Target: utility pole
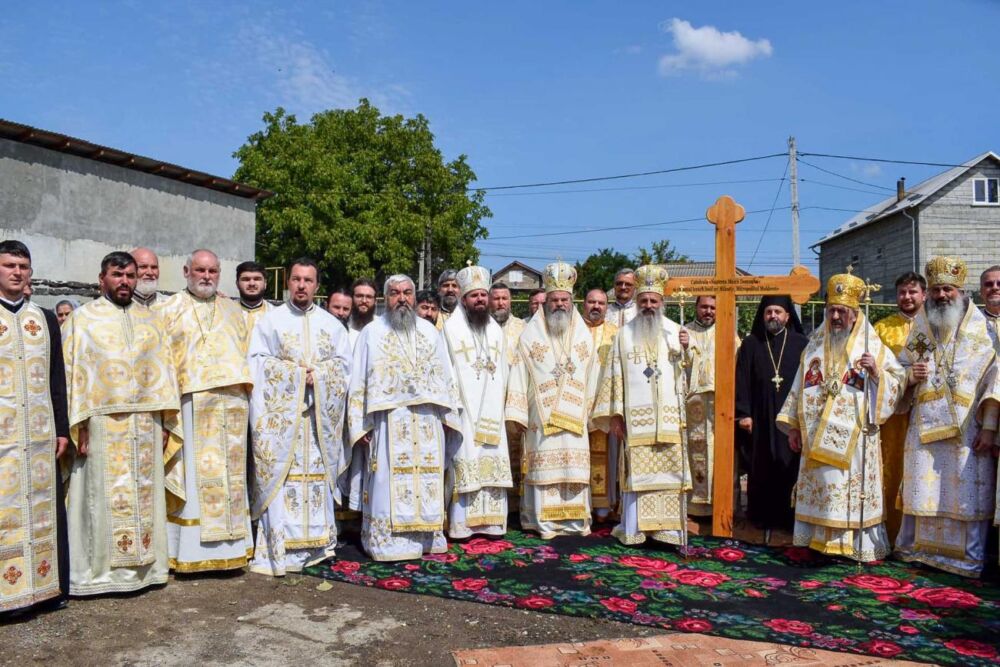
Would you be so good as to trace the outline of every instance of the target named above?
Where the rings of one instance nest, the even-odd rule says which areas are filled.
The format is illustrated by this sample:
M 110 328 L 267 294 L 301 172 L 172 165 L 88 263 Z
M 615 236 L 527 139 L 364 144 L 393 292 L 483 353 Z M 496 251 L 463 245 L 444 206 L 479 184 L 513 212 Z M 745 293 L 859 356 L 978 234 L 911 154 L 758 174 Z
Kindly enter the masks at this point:
M 421 246 L 419 251 L 418 288 L 421 290 L 425 288 L 424 277 L 425 279 L 425 261 L 426 239 L 421 239 Z
M 797 168 L 797 154 L 796 141 L 794 136 L 790 136 L 788 140 L 789 154 L 790 180 L 791 208 L 792 234 L 792 252 L 793 266 L 797 266 L 800 264 L 799 219 L 799 206 L 798 191 Z

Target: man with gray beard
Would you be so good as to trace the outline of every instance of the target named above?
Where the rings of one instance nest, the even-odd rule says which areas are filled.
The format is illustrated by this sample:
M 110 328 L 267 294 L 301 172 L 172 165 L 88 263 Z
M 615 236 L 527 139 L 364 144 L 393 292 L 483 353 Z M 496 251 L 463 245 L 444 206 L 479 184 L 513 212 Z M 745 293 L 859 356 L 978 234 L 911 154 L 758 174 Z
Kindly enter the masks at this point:
M 602 381 L 593 414 L 593 424 L 607 431 L 623 448 L 618 476 L 621 492 L 621 519 L 612 534 L 626 545 L 640 544 L 648 539 L 679 546 L 686 545 L 687 493 L 691 488 L 686 438 L 681 419 L 686 391 L 686 379 L 681 365 L 684 349 L 689 343 L 689 334 L 662 314 L 663 299 L 669 275 L 662 266 L 648 265 L 637 268 L 635 275 L 638 314 L 620 329 L 609 354 L 610 362 L 605 368 L 611 381 L 610 391 L 604 391 L 607 383 Z
M 993 457 L 999 411 L 996 356 L 985 316 L 970 302 L 963 289 L 967 273 L 966 262 L 954 257 L 935 257 L 928 262 L 925 273 L 929 289 L 929 299 L 915 316 L 905 345 L 899 354 L 899 361 L 909 369 L 907 396 L 913 402 L 904 447 L 903 481 L 900 489 L 903 517 L 896 543 L 897 555 L 907 561 L 915 561 L 962 576 L 977 577 L 982 571 L 990 519 L 994 518 L 994 497 L 996 466 Z
M 539 532 L 544 540 L 563 534 L 589 535 L 591 521 L 589 440 L 587 434 L 596 381 L 590 368 L 597 362 L 593 340 L 579 313 L 573 308 L 572 293 L 577 271 L 567 263 L 557 262 L 547 266 L 543 274 L 546 302 L 526 327 L 519 340 L 517 360 L 512 367 L 507 393 L 506 420 L 524 434 L 522 468 L 523 493 L 520 505 L 521 527 Z
M 450 443 L 461 439 L 460 402 L 446 345 L 433 324 L 415 316 L 415 283 L 406 275 L 392 275 L 385 282 L 386 311 L 362 330 L 355 347 L 348 391 L 347 420 L 347 449 L 360 448 L 359 466 L 352 465 L 349 508 L 362 511 L 362 546 L 373 559 L 381 561 L 417 559 L 426 553 L 444 553 L 448 547 L 443 532 L 446 502 L 444 487 L 446 430 Z
M 157 255 L 150 248 L 140 247 L 135 249 L 130 253 L 137 262 L 137 281 L 133 296 L 133 301 L 147 307 L 151 307 L 169 298 L 158 291 L 158 280 L 160 272 Z
M 778 428 L 787 434 L 790 449 L 802 455 L 793 500 L 795 511 L 793 543 L 830 555 L 848 557 L 863 563 L 885 558 L 892 550 L 884 526 L 881 449 L 877 427 L 890 418 L 902 394 L 905 374 L 889 347 L 884 345 L 860 309 L 867 290 L 865 281 L 848 273 L 831 276 L 828 284 L 824 325 L 810 337 L 788 396 L 776 420 Z

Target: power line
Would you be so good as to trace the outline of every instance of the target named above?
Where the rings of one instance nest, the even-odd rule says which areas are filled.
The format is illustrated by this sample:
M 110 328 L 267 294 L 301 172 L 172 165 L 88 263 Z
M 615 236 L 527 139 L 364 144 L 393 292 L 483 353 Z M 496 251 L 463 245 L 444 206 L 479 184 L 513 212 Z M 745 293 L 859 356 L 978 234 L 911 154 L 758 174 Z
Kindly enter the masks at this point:
M 880 196 L 883 197 L 885 193 L 877 192 L 870 190 L 864 190 L 859 188 L 855 188 L 847 186 L 843 186 L 818 180 L 801 178 L 799 182 L 844 190 Z
M 752 267 L 771 220 L 779 197 L 782 190 L 791 160 L 787 160 L 785 167 L 772 203 L 771 208 L 755 249 L 751 258 L 748 268 Z
M 825 173 L 859 184 L 892 192 L 892 188 L 887 187 L 863 181 L 834 172 L 810 163 L 801 159 L 797 160 L 801 163 Z
M 659 170 L 598 177 L 511 185 L 480 187 L 470 187 L 466 190 L 475 191 L 490 191 L 552 186 L 625 179 L 680 172 L 744 163 L 778 157 L 785 157 L 785 152 L 767 155 L 686 166 Z
M 533 192 L 507 193 L 486 193 L 491 197 L 511 197 L 582 193 L 605 192 L 643 190 L 666 189 L 705 186 L 772 182 L 779 179 L 747 179 L 743 180 L 735 180 L 693 183 L 667 184 L 648 186 L 637 186 L 610 188 L 577 189 L 569 190 L 556 190 Z
M 954 164 L 934 162 L 917 161 L 877 158 L 861 157 L 809 152 L 799 153 L 806 156 L 871 162 L 928 166 L 956 168 L 954 167 L 965 167 L 968 165 L 960 164 Z

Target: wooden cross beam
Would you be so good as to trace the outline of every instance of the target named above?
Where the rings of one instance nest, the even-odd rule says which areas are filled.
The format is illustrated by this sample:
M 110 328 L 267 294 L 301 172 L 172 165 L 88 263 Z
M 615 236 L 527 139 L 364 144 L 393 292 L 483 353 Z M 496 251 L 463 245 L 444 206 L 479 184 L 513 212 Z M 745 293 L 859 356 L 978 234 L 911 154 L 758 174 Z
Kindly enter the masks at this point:
M 732 537 L 735 415 L 735 371 L 736 297 L 740 295 L 790 295 L 793 301 L 800 304 L 806 303 L 811 295 L 819 291 L 820 281 L 803 266 L 795 266 L 788 276 L 743 276 L 736 273 L 735 225 L 745 218 L 745 208 L 724 194 L 707 210 L 706 219 L 716 226 L 716 270 L 714 276 L 702 277 L 670 278 L 665 290 L 667 294 L 681 287 L 694 295 L 713 295 L 716 299 L 715 346 L 716 344 L 713 509 L 713 535 Z

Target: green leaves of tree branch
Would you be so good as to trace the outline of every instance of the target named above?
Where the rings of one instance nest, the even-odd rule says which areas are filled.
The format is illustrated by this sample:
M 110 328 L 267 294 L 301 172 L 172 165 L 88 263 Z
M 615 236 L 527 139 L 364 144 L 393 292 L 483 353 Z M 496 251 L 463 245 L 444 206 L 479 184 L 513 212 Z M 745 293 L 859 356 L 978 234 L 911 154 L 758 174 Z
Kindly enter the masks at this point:
M 481 222 L 492 215 L 481 192 L 467 192 L 476 177 L 464 155 L 445 163 L 425 117 L 384 116 L 364 98 L 355 109 L 323 111 L 304 124 L 280 108 L 263 116 L 264 128 L 250 136 L 234 155 L 240 162 L 234 179 L 277 193 L 257 206 L 257 260 L 268 265 L 286 265 L 299 255 L 309 255 L 319 262 L 324 287 L 345 286 L 358 276 L 381 278 L 394 272 L 415 275 L 425 232 L 431 235 L 434 275 L 444 268 L 465 266 L 466 260 L 478 261 L 474 242 L 487 236 Z

